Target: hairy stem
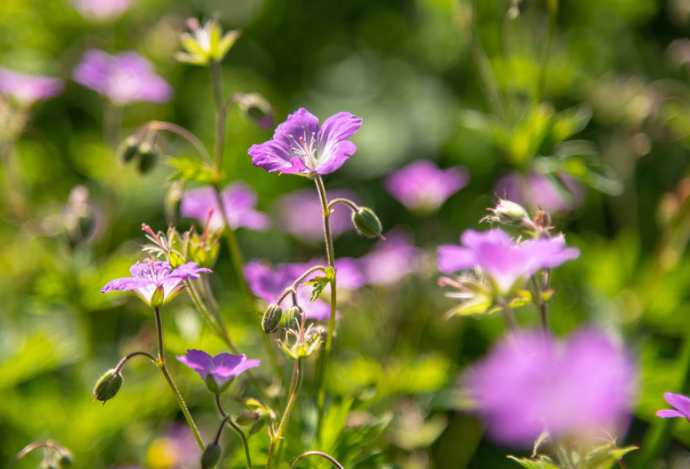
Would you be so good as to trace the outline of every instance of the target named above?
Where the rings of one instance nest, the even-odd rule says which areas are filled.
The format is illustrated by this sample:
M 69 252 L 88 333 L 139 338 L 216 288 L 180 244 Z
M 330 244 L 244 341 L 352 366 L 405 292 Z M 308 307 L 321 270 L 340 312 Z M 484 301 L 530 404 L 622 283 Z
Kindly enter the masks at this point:
M 158 364 L 158 360 L 152 355 L 147 352 L 141 351 L 137 351 L 129 354 L 124 357 L 118 364 L 114 370 L 114 374 L 118 374 L 127 362 L 132 358 L 139 355 L 148 357 L 154 364 Z
M 252 466 L 251 461 L 251 456 L 249 451 L 248 444 L 246 436 L 242 430 L 233 422 L 230 416 L 224 410 L 221 403 L 219 394 L 216 394 L 215 398 L 217 407 L 219 411 L 223 417 L 223 421 L 220 426 L 216 437 L 215 442 L 217 443 L 220 437 L 222 429 L 226 423 L 232 427 L 236 432 L 240 438 L 242 442 L 245 451 L 245 455 L 247 464 L 247 469 L 251 469 Z
M 178 125 L 173 123 L 161 121 L 152 121 L 146 125 L 150 130 L 165 131 L 176 134 L 184 139 L 194 147 L 199 154 L 208 164 L 213 165 L 213 160 L 204 146 L 198 138 L 193 133 Z
M 295 469 L 298 462 L 307 457 L 312 456 L 318 456 L 323 458 L 329 461 L 332 465 L 338 469 L 344 469 L 344 466 L 339 463 L 336 459 L 326 453 L 318 451 L 307 451 L 296 458 L 290 467 L 290 469 Z
M 302 359 L 298 357 L 295 361 L 293 370 L 294 382 L 291 388 L 287 405 L 279 425 L 277 429 L 273 435 L 271 435 L 271 443 L 267 462 L 266 469 L 271 469 L 271 464 L 273 460 L 276 444 L 282 439 L 293 408 L 300 390 L 302 382 Z M 276 465 L 279 466 L 280 461 L 276 459 Z
M 165 360 L 165 356 L 162 331 L 162 323 L 159 308 L 154 308 L 156 322 L 159 353 L 157 363 L 175 396 L 189 426 L 202 452 L 205 448 L 197 428 L 185 402 L 174 383 L 166 367 Z

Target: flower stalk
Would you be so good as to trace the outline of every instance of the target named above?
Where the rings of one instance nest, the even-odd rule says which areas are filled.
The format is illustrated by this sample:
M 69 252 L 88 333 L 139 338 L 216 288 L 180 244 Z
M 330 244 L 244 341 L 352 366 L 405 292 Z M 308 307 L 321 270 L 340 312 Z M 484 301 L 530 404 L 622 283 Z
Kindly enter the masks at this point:
M 270 431 L 271 442 L 267 462 L 266 469 L 271 469 L 271 463 L 272 463 L 277 443 L 281 440 L 286 429 L 293 408 L 297 399 L 302 383 L 302 358 L 297 358 L 294 363 L 293 372 L 293 382 L 291 387 L 287 405 L 278 427 L 275 431 Z M 276 458 L 276 466 L 279 466 L 280 462 L 279 458 Z
M 219 440 L 222 430 L 226 423 L 232 427 L 236 432 L 240 438 L 242 442 L 245 451 L 245 455 L 247 464 L 247 469 L 251 469 L 252 465 L 251 461 L 251 457 L 246 436 L 242 430 L 233 422 L 231 416 L 226 413 L 223 408 L 220 399 L 220 394 L 216 394 L 215 399 L 217 408 L 223 417 L 223 420 L 220 425 L 214 442 L 217 444 Z

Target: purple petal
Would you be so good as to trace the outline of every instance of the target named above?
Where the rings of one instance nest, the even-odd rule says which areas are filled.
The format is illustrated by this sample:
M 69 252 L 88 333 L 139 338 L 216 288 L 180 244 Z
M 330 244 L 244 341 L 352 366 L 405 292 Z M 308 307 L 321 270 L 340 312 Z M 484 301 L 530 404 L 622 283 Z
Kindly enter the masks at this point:
M 80 63 L 73 69 L 72 74 L 74 81 L 83 86 L 94 90 L 103 95 L 107 92 L 108 84 L 108 76 L 107 71 L 108 65 L 112 57 L 103 51 L 96 49 L 90 49 L 85 52 Z
M 317 118 L 304 108 L 300 108 L 294 113 L 288 116 L 286 121 L 277 126 L 274 133 L 273 139 L 284 144 L 289 149 L 296 145 L 300 145 L 300 137 L 308 144 L 311 139 L 315 140 L 319 129 L 319 122 Z
M 178 267 L 173 271 L 169 274 L 169 278 L 174 278 L 183 281 L 190 278 L 195 280 L 200 278 L 200 273 L 207 272 L 213 272 L 207 268 L 199 268 L 195 262 L 189 262 L 185 264 Z
M 251 146 L 248 152 L 252 159 L 252 165 L 262 168 L 269 172 L 279 172 L 290 173 L 294 172 L 292 160 L 294 157 L 290 152 L 290 148 L 283 143 L 273 140 L 260 144 L 256 144 Z
M 139 278 L 133 278 L 130 277 L 117 279 L 111 281 L 102 288 L 101 293 L 106 293 L 114 290 L 127 291 L 132 291 L 137 290 L 151 284 L 150 280 Z
M 202 379 L 206 380 L 206 378 L 213 368 L 213 358 L 205 352 L 198 350 L 187 350 L 186 355 L 176 357 L 178 360 L 199 373 Z
M 668 403 L 677 409 L 681 413 L 686 417 L 690 418 L 690 398 L 689 398 L 681 394 L 670 393 L 664 393 L 664 397 Z
M 417 270 L 420 251 L 413 243 L 412 237 L 402 229 L 395 229 L 385 234 L 386 239 L 377 242 L 371 252 L 360 258 L 360 265 L 368 284 L 386 287 L 394 287 L 408 275 Z
M 462 270 L 475 268 L 476 262 L 476 257 L 474 252 L 464 247 L 453 245 L 440 245 L 437 251 L 438 255 L 438 267 L 441 272 L 449 274 Z
M 317 140 L 321 142 L 336 141 L 341 141 L 346 140 L 355 134 L 361 126 L 362 120 L 351 113 L 341 112 L 332 116 L 325 120 L 318 134 Z
M 342 141 L 328 145 L 324 151 L 325 159 L 317 166 L 316 171 L 319 174 L 323 175 L 332 173 L 342 166 L 346 160 L 356 152 L 356 145 L 349 141 Z
M 211 218 L 209 222 L 209 229 L 214 230 L 221 229 L 224 225 L 222 214 L 219 209 L 214 189 L 210 187 L 204 187 L 186 191 L 180 203 L 180 213 L 183 217 L 196 219 L 200 224 L 205 225 L 209 217 L 209 213 L 211 213 Z
M 58 95 L 64 90 L 64 82 L 58 78 L 36 75 L 25 74 L 12 70 L 0 67 L 0 91 L 4 96 L 12 98 L 17 101 L 23 106 L 29 106 L 38 101 L 45 100 Z
M 218 376 L 222 378 L 227 378 L 235 376 L 238 374 L 235 369 L 239 365 L 246 359 L 246 355 L 237 356 L 229 353 L 222 353 L 213 357 L 213 368 L 211 373 L 214 377 Z
M 271 226 L 270 218 L 265 214 L 256 210 L 257 200 L 256 192 L 246 184 L 241 181 L 237 181 L 226 186 L 222 193 L 222 198 L 231 228 L 236 229 L 240 227 L 262 231 L 267 229 Z
M 687 418 L 687 416 L 680 412 L 675 410 L 660 410 L 656 412 L 656 416 L 663 418 L 677 418 L 675 417 Z
M 336 276 L 336 288 L 338 289 L 342 288 L 354 291 L 361 287 L 366 283 L 365 278 L 361 270 L 358 260 L 353 258 L 339 258 L 335 260 Z

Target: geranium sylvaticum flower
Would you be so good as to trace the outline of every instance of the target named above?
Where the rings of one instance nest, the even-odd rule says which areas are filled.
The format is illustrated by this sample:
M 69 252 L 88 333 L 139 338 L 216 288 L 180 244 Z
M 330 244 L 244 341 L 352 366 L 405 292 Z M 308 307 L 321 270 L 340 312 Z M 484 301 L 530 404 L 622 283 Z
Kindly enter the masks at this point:
M 212 272 L 207 268 L 199 268 L 195 262 L 188 262 L 171 271 L 171 265 L 167 262 L 148 260 L 142 263 L 138 262 L 129 269 L 133 277 L 121 278 L 110 281 L 100 292 L 105 293 L 115 290 L 132 291 L 149 305 L 153 307 L 160 307 L 168 302 L 185 287 L 181 283 L 188 279 L 198 279 L 201 272 Z
M 273 139 L 262 144 L 252 146 L 249 151 L 254 166 L 261 167 L 269 172 L 276 172 L 307 175 L 318 174 L 322 175 L 334 172 L 356 151 L 356 146 L 348 140 L 360 127 L 362 120 L 347 112 L 340 112 L 330 117 L 320 126 L 317 118 L 304 108 L 300 108 L 276 128 Z
M 440 170 L 435 163 L 429 160 L 418 160 L 388 175 L 383 184 L 389 193 L 409 209 L 418 212 L 427 213 L 436 211 L 449 197 L 464 187 L 469 180 L 469 173 L 463 168 L 458 166 Z
M 205 382 L 210 391 L 217 394 L 225 390 L 229 385 L 232 379 L 247 370 L 259 366 L 261 360 L 247 360 L 246 355 L 239 356 L 227 353 L 222 353 L 213 357 L 205 352 L 198 350 L 188 350 L 186 354 L 177 357 L 179 361 L 185 364 L 198 373 Z
M 690 398 L 681 394 L 667 392 L 663 394 L 666 400 L 675 410 L 668 409 L 660 410 L 655 414 L 658 416 L 664 418 L 672 418 L 677 417 L 686 418 L 690 423 Z
M 508 336 L 494 345 L 489 355 L 470 368 L 464 379 L 464 384 L 479 413 L 484 417 L 488 432 L 494 439 L 507 444 L 530 445 L 545 430 L 555 437 L 577 434 L 600 436 L 603 429 L 616 434 L 626 422 L 633 402 L 636 373 L 634 362 L 628 352 L 601 332 L 593 329 L 584 329 L 576 332 L 563 342 L 544 337 L 542 333 L 534 331 L 521 332 L 514 336 Z
M 165 103 L 171 99 L 173 93 L 172 88 L 164 79 L 154 73 L 152 63 L 135 52 L 125 51 L 113 56 L 101 50 L 92 49 L 85 52 L 81 62 L 74 69 L 72 73 L 73 79 L 78 83 L 97 92 L 110 100 L 113 104 L 121 106 L 140 101 L 146 102 Z
M 411 235 L 403 229 L 394 229 L 387 233 L 384 239 L 377 242 L 371 252 L 359 259 L 367 284 L 386 287 L 393 287 L 409 274 L 413 273 L 418 269 L 421 250 L 414 245 Z
M 270 227 L 270 218 L 265 214 L 254 209 L 257 204 L 257 196 L 254 190 L 241 181 L 237 181 L 226 186 L 221 193 L 224 210 L 228 218 L 230 228 L 234 230 L 241 227 L 256 230 L 265 230 Z M 185 193 L 180 204 L 180 212 L 182 216 L 196 219 L 204 226 L 207 222 L 209 230 L 218 230 L 224 226 L 223 214 L 219 209 L 218 202 L 215 190 L 209 186 L 190 190 Z
M 438 250 L 438 266 L 441 271 L 448 274 L 467 269 L 478 269 L 496 289 L 499 294 L 508 294 L 519 281 L 524 281 L 540 269 L 556 267 L 564 262 L 579 257 L 578 248 L 566 247 L 564 236 L 531 240 L 516 244 L 504 231 L 496 229 L 485 232 L 465 231 L 461 238 L 462 246 L 452 245 L 441 245 Z
M 23 107 L 28 107 L 36 102 L 48 99 L 60 94 L 64 88 L 64 83 L 61 79 L 53 77 L 37 75 L 31 75 L 0 67 L 0 93 L 4 96 L 13 100 Z

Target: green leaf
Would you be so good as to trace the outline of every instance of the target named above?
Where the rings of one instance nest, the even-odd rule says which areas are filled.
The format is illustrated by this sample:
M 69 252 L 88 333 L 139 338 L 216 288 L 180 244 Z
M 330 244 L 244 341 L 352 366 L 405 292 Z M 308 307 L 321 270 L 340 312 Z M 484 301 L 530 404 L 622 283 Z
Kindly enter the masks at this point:
M 626 454 L 639 448 L 635 446 L 630 446 L 622 448 L 618 448 L 610 444 L 606 444 L 595 448 L 586 455 L 583 461 L 583 467 L 586 469 L 608 469 L 618 461 L 622 457 Z
M 529 469 L 563 469 L 558 466 L 549 458 L 545 456 L 541 456 L 537 459 L 521 458 L 517 458 L 511 455 L 506 456 L 515 461 L 522 466 Z
M 559 112 L 553 117 L 552 122 L 551 134 L 555 143 L 560 142 L 581 131 L 585 128 L 591 119 L 592 115 L 592 108 L 588 104 L 584 103 Z
M 331 281 L 335 276 L 335 271 L 331 266 L 324 271 L 325 276 L 321 277 L 316 277 L 311 279 L 307 282 L 302 284 L 306 286 L 313 285 L 312 295 L 311 297 L 310 304 L 312 304 L 322 293 L 325 288 Z
M 222 179 L 222 175 L 218 173 L 215 169 L 201 161 L 188 155 L 182 155 L 168 158 L 166 162 L 176 170 L 169 178 L 170 181 L 193 181 L 204 184 L 212 184 L 217 182 Z

